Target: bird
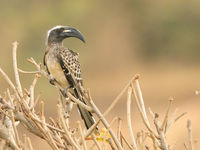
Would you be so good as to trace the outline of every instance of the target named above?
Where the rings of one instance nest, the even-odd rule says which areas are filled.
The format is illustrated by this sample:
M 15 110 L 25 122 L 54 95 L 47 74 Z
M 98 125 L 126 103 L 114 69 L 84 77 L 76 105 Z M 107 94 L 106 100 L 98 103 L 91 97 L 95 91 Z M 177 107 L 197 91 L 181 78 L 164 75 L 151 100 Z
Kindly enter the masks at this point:
M 82 91 L 83 87 L 83 80 L 81 76 L 81 71 L 79 59 L 79 55 L 78 53 L 63 46 L 63 40 L 67 38 L 73 37 L 78 39 L 85 43 L 85 41 L 84 37 L 81 32 L 77 29 L 72 27 L 59 25 L 50 29 L 47 33 L 46 46 L 47 46 L 44 57 L 44 67 L 45 65 L 47 71 L 50 76 L 50 83 L 54 85 L 56 81 L 56 83 L 65 90 L 60 90 L 63 96 L 66 97 L 65 92 L 69 92 L 78 99 L 82 102 L 87 105 L 87 104 L 81 91 Z M 78 105 L 77 106 L 86 127 L 88 130 L 95 122 L 95 120 L 93 116 L 89 111 Z

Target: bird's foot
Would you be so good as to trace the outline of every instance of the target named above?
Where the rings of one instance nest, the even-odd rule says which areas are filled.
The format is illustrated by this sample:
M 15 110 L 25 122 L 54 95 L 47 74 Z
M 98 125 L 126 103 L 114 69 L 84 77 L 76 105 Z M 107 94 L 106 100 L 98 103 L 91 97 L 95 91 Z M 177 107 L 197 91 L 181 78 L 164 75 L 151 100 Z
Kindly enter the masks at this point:
M 54 78 L 50 78 L 49 80 L 50 84 L 55 85 L 55 79 Z
M 67 93 L 68 93 L 70 88 L 72 88 L 72 86 L 68 86 L 70 87 L 65 88 L 67 89 L 61 90 L 62 95 L 65 97 L 67 97 Z

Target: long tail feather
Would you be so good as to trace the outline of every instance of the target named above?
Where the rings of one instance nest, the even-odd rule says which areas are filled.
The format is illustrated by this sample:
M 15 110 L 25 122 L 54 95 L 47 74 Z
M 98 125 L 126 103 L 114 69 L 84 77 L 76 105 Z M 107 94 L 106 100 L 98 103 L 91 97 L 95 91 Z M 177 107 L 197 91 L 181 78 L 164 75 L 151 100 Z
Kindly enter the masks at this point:
M 93 115 L 88 111 L 86 110 L 82 107 L 78 105 L 77 105 L 82 118 L 84 122 L 87 129 L 89 129 L 95 122 Z

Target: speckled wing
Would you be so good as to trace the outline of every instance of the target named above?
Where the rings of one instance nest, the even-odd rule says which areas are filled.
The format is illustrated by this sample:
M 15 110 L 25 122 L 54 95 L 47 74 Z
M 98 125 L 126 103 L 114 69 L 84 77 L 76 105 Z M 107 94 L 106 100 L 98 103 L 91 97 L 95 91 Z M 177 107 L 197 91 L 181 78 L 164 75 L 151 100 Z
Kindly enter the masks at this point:
M 58 58 L 59 62 L 67 80 L 71 86 L 76 97 L 81 101 L 86 104 L 86 102 L 83 97 L 82 93 L 83 93 L 82 89 L 83 85 L 81 74 L 80 64 L 78 60 L 78 54 L 66 48 L 61 48 L 60 50 L 59 48 Z M 88 129 L 93 125 L 95 121 L 91 112 L 90 112 L 86 110 L 82 107 L 78 105 L 77 106 L 87 128 Z
M 83 86 L 83 82 L 81 76 L 81 71 L 80 64 L 78 58 L 78 53 L 75 52 L 66 48 L 63 48 L 59 50 L 59 54 L 58 54 L 60 58 L 59 57 L 60 63 L 60 64 L 65 74 L 66 78 L 70 84 L 70 85 L 74 87 L 74 84 L 79 84 Z

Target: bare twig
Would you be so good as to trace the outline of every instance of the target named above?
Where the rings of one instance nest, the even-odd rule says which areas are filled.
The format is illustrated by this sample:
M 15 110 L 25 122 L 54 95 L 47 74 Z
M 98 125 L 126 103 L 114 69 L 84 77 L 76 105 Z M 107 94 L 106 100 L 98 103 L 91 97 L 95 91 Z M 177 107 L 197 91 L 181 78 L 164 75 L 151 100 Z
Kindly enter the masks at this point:
M 102 150 L 94 135 L 93 133 L 91 136 L 93 141 L 98 149 L 98 150 Z
M 118 122 L 117 131 L 117 137 L 119 141 L 120 139 L 120 135 L 121 129 L 122 119 L 120 118 L 118 118 Z
M 30 138 L 28 136 L 27 138 L 28 146 L 30 150 L 34 150 L 33 149 Z
M 31 108 L 30 106 L 30 110 L 31 110 L 36 107 L 37 104 L 40 98 L 40 94 L 35 98 L 34 103 L 32 106 Z
M 176 122 L 185 115 L 188 113 L 186 112 L 185 112 L 181 114 L 177 117 L 176 117 L 174 122 Z
M 97 115 L 102 121 L 105 126 L 108 130 L 112 137 L 119 150 L 123 150 L 123 149 L 117 138 L 112 130 L 111 128 L 110 130 L 110 126 L 106 120 L 103 116 L 103 115 L 96 106 L 93 102 L 92 99 L 90 102 L 94 110 L 94 111 Z
M 114 100 L 107 110 L 104 112 L 103 116 L 106 116 L 113 108 L 117 103 L 122 96 L 126 91 L 130 85 L 136 78 L 138 76 L 134 76 L 128 83 L 120 93 Z
M 67 94 L 67 96 L 71 99 L 76 103 L 85 109 L 91 112 L 93 112 L 93 111 L 92 107 L 89 106 L 85 104 L 78 99 L 73 96 L 69 91 Z
M 15 91 L 15 87 L 13 83 L 5 72 L 0 68 L 0 72 L 3 76 L 4 78 L 14 91 Z
M 30 91 L 29 89 L 30 93 L 30 100 L 29 104 L 30 108 L 33 108 L 34 102 L 34 89 L 37 81 L 40 77 L 40 75 L 38 74 L 36 74 L 34 79 L 30 87 Z
M 190 150 L 194 150 L 193 140 L 192 135 L 192 131 L 191 122 L 189 119 L 187 122 L 188 136 L 188 138 Z
M 128 88 L 127 103 L 127 114 L 128 128 L 132 143 L 133 149 L 133 150 L 137 150 L 137 148 L 134 135 L 133 132 L 131 121 L 131 98 L 132 88 L 130 87 Z
M 14 115 L 12 110 L 11 109 L 10 113 L 12 124 L 14 130 L 16 141 L 16 143 L 19 147 L 21 144 L 20 143 L 19 136 L 15 123 Z
M 112 150 L 115 150 L 115 148 L 113 144 L 112 143 L 111 138 L 108 138 L 108 141 L 110 146 Z
M 22 88 L 19 76 L 19 74 L 17 66 L 17 53 L 16 55 L 17 50 L 18 42 L 14 41 L 16 42 L 13 42 L 13 66 L 15 77 L 17 88 L 19 91 L 21 97 L 22 95 Z
M 66 134 L 69 141 L 72 146 L 74 146 L 77 150 L 81 149 L 79 147 L 75 142 L 71 136 L 68 129 L 67 129 L 64 118 L 61 106 L 58 104 L 57 103 L 57 108 L 61 123 L 62 126 L 65 132 L 65 134 Z
M 150 127 L 150 125 L 146 112 L 143 98 L 140 86 L 139 82 L 138 78 L 139 80 L 139 76 L 140 75 L 136 76 L 136 80 L 135 80 L 137 92 L 138 93 L 139 101 L 143 114 L 143 116 L 148 126 Z
M 169 110 L 170 110 L 173 100 L 173 98 L 169 98 L 169 104 L 166 112 L 165 115 L 163 122 L 161 126 L 162 130 L 165 129 L 166 126 L 168 121 Z
M 10 136 L 9 132 L 7 128 L 1 124 L 0 127 L 0 138 L 5 140 L 8 144 L 8 146 L 9 144 L 11 148 L 14 149 L 15 149 L 15 145 L 10 141 Z
M 122 141 L 124 141 L 130 150 L 134 149 L 133 148 L 128 142 L 125 138 L 121 132 L 120 131 L 120 136 Z
M 25 71 L 21 69 L 18 68 L 18 70 L 20 73 L 29 74 L 36 74 L 41 72 L 39 71 Z
M 78 124 L 79 132 L 81 136 L 81 140 L 83 144 L 83 149 L 86 150 L 87 150 L 87 146 L 85 140 L 82 130 L 82 128 L 80 124 L 80 121 L 78 121 L 77 124 Z
M 12 133 L 11 134 L 10 130 L 8 130 L 9 135 L 9 139 L 8 137 L 9 142 L 13 144 L 15 149 L 18 150 L 20 150 L 20 148 L 16 143 Z
M 84 136 L 84 140 L 85 139 L 90 135 L 91 135 L 91 134 L 96 128 L 100 122 L 100 119 L 94 123 L 87 131 Z
M 187 147 L 186 143 L 184 143 L 184 148 L 187 150 L 189 150 L 188 145 Z
M 171 115 L 171 118 L 168 123 L 165 130 L 165 134 L 166 134 L 170 127 L 174 124 L 175 120 L 176 112 L 177 114 L 178 109 L 175 109 L 174 113 Z
M 162 129 L 159 125 L 157 120 L 158 116 L 158 114 L 155 114 L 154 123 L 156 127 L 159 137 L 160 141 L 160 146 L 162 150 L 169 150 L 166 140 L 164 133 Z
M 149 123 L 147 122 L 149 122 L 147 118 L 145 117 L 144 113 L 145 113 L 140 105 L 138 95 L 137 97 L 137 93 L 135 87 L 132 85 L 134 84 L 131 85 L 132 87 L 135 98 L 138 110 L 139 110 L 142 120 L 147 129 L 148 129 L 151 134 L 152 132 L 152 136 L 153 135 L 156 137 L 158 137 L 151 127 Z M 142 100 L 144 99 L 139 99 Z
M 138 149 L 142 150 L 145 144 L 144 143 L 148 135 L 148 133 L 145 133 L 142 129 L 142 131 L 137 133 L 137 141 L 139 149 L 138 147 Z

